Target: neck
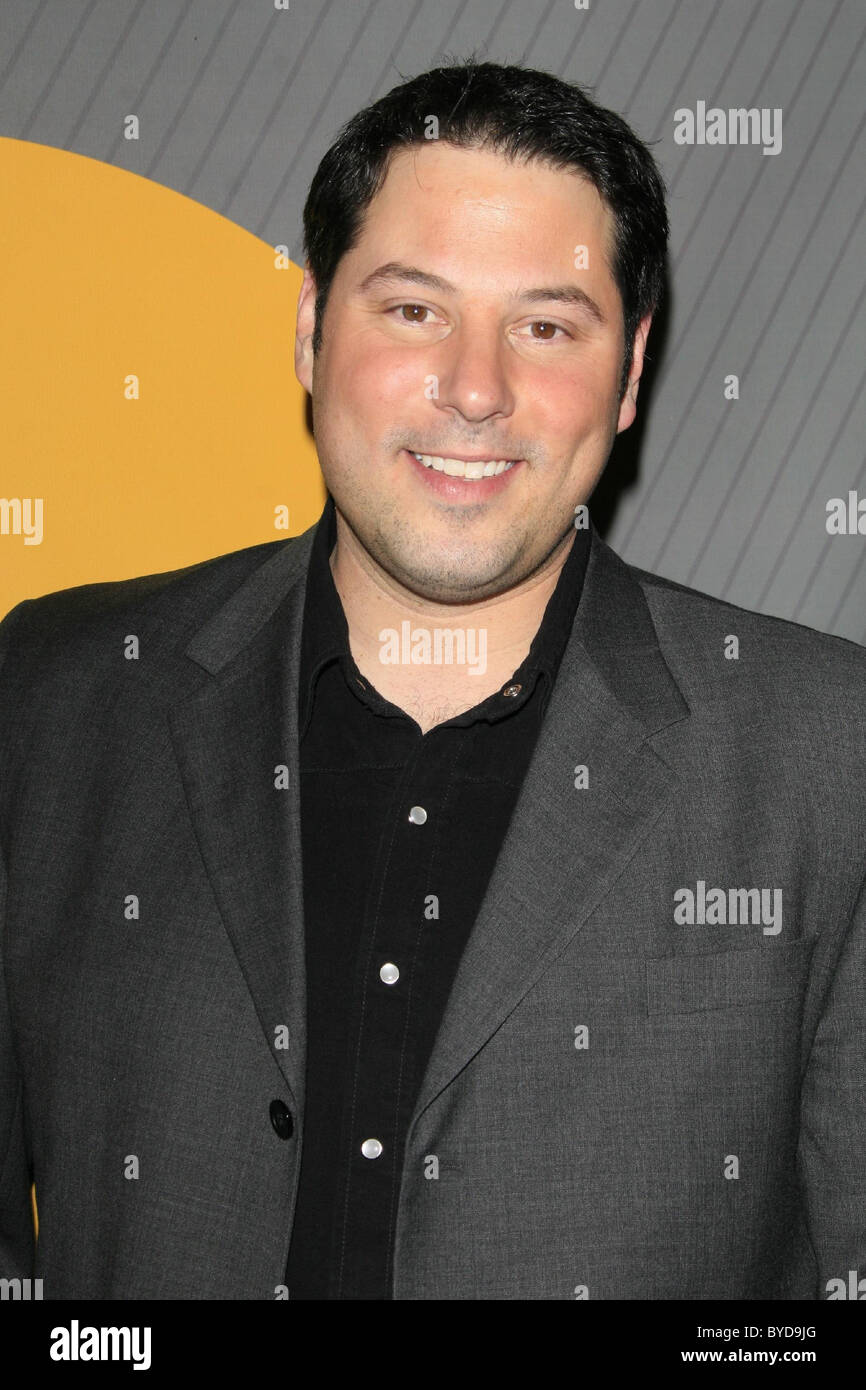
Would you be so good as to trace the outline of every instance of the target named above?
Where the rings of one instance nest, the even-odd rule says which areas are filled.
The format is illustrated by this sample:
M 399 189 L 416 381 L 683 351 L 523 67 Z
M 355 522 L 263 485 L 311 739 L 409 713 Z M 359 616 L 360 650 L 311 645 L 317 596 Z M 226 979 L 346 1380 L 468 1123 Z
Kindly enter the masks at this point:
M 382 696 L 411 714 L 424 730 L 474 706 L 503 685 L 526 657 L 575 538 L 573 529 L 532 576 L 512 589 L 476 604 L 452 605 L 433 602 L 404 589 L 372 559 L 337 512 L 337 542 L 329 562 L 348 625 L 350 650 L 360 672 Z M 442 629 L 455 635 L 443 640 Z

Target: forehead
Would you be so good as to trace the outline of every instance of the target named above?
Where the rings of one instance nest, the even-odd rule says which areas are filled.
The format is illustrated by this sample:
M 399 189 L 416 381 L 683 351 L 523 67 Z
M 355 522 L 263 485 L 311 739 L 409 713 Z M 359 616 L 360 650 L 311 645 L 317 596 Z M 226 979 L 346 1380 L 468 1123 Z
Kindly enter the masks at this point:
M 548 272 L 553 264 L 560 270 L 574 267 L 577 246 L 588 247 L 590 271 L 610 277 L 614 227 L 612 214 L 590 180 L 577 171 L 559 169 L 539 159 L 514 160 L 489 149 L 456 147 L 442 140 L 398 150 L 389 161 L 384 182 L 366 210 L 353 258 L 359 264 L 374 254 L 380 259 L 418 257 L 455 258 L 468 264 L 500 270 L 524 265 L 528 274 Z

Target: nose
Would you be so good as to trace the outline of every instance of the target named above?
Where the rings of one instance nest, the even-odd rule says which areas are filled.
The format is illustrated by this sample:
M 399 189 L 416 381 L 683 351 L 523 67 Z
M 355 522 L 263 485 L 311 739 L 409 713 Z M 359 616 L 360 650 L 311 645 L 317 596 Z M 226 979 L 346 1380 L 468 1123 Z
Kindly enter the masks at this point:
M 442 359 L 438 376 L 438 407 L 454 410 L 466 420 L 481 423 L 495 416 L 510 416 L 514 408 L 514 394 L 510 371 L 508 345 L 503 341 L 501 330 L 490 323 L 468 324 L 464 322 L 441 344 Z

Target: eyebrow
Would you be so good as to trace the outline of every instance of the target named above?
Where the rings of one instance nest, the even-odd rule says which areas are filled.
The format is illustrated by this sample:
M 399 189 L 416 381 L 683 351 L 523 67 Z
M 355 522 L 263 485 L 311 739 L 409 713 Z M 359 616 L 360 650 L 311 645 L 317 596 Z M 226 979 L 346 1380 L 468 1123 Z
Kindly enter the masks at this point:
M 456 287 L 442 277 L 395 261 L 384 264 L 365 277 L 356 288 L 363 295 L 380 286 L 397 283 L 410 283 L 419 284 L 437 292 L 447 294 L 459 294 Z M 606 319 L 598 305 L 585 291 L 574 285 L 567 284 L 529 289 L 521 292 L 516 298 L 525 303 L 534 303 L 554 301 L 584 310 L 598 325 L 606 325 Z

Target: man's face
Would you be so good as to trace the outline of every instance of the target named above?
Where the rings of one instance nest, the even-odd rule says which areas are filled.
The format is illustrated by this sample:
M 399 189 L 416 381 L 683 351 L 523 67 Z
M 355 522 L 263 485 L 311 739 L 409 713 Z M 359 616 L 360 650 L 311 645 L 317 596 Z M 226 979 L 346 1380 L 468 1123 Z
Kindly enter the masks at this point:
M 367 210 L 359 243 L 340 260 L 323 319 L 323 345 L 314 362 L 310 351 L 315 285 L 308 270 L 299 298 L 296 367 L 299 380 L 312 393 L 316 444 L 323 475 L 338 510 L 371 559 L 409 592 L 439 603 L 478 602 L 514 587 L 540 567 L 571 533 L 575 505 L 588 499 L 604 467 L 616 433 L 631 424 L 649 318 L 638 329 L 629 388 L 618 400 L 623 350 L 622 303 L 609 266 L 614 221 L 593 186 L 575 173 L 558 171 L 538 161 L 512 163 L 496 153 L 433 142 L 396 153 L 381 189 Z M 413 454 L 460 460 L 519 460 L 511 470 L 476 481 L 425 467 Z M 397 263 L 407 274 L 369 280 L 376 270 Z M 565 287 L 578 292 L 574 303 L 549 294 Z

